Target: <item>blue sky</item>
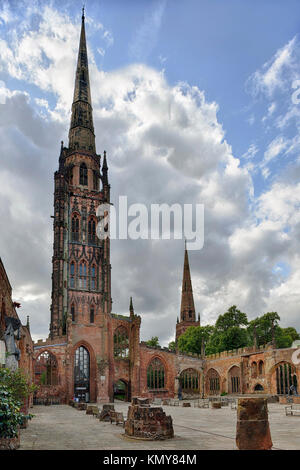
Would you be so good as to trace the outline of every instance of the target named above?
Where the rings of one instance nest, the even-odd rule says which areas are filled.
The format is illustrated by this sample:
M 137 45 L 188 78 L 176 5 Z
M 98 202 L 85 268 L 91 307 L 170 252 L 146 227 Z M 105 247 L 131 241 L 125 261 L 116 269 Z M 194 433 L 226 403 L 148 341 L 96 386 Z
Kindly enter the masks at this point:
M 251 317 L 276 309 L 285 325 L 300 327 L 298 311 L 300 297 L 299 220 L 300 188 L 298 183 L 300 142 L 299 133 L 300 103 L 293 102 L 293 83 L 300 78 L 300 3 L 295 0 L 225 0 L 156 0 L 86 1 L 86 23 L 97 148 L 100 154 L 105 148 L 108 153 L 113 198 L 124 192 L 134 202 L 201 202 L 206 206 L 205 247 L 190 256 L 196 307 L 205 323 L 212 322 L 234 302 Z M 0 252 L 13 285 L 16 297 L 22 300 L 24 314 L 32 315 L 34 334 L 46 336 L 49 322 L 52 230 L 49 215 L 52 211 L 53 173 L 57 167 L 60 140 L 67 140 L 80 28 L 82 2 L 34 1 L 1 1 L 0 6 L 0 102 L 0 137 L 3 145 L 0 173 L 0 210 L 6 229 L 0 236 Z M 143 315 L 142 336 L 156 335 L 155 319 L 161 316 L 161 342 L 166 343 L 172 339 L 180 304 L 180 286 L 183 260 L 182 245 L 176 240 L 167 247 L 162 243 L 118 241 L 112 243 L 113 295 L 115 313 L 127 313 L 129 295 L 134 296 L 137 311 Z M 24 251 L 36 253 L 34 263 Z M 153 268 L 161 258 L 159 276 Z

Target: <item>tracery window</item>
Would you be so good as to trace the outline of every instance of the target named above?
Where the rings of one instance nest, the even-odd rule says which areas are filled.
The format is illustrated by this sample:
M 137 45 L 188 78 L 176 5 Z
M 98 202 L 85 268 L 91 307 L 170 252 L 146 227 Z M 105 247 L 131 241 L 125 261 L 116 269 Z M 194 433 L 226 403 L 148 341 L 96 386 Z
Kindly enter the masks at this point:
M 71 262 L 70 269 L 70 286 L 71 288 L 75 288 L 75 263 L 73 262 Z
M 209 394 L 214 395 L 215 395 L 219 394 L 220 390 L 220 377 L 218 373 L 215 369 L 210 369 L 207 374 L 208 384 L 208 390 Z
M 183 391 L 191 393 L 197 393 L 199 392 L 200 384 L 200 377 L 199 372 L 194 369 L 190 368 L 181 372 L 180 377 L 180 384 L 182 388 Z
M 87 167 L 85 163 L 82 163 L 80 166 L 80 185 L 84 185 L 87 186 L 88 184 L 88 171 Z
M 90 218 L 88 224 L 88 243 L 91 244 L 95 244 L 96 242 L 96 222 L 94 218 Z
M 71 228 L 71 237 L 72 241 L 79 241 L 79 216 L 76 214 L 75 213 L 72 217 Z
M 288 394 L 290 389 L 291 385 L 295 385 L 295 378 L 294 380 L 295 369 L 294 365 L 293 365 L 289 363 L 280 363 L 276 368 L 276 378 L 277 394 Z
M 115 357 L 126 358 L 129 356 L 129 341 L 127 329 L 123 326 L 119 326 L 115 331 L 114 336 L 114 355 Z
M 154 358 L 149 365 L 147 369 L 147 385 L 148 389 L 163 389 L 165 386 L 165 370 L 164 366 L 162 362 L 159 358 Z
M 231 393 L 239 393 L 241 392 L 240 387 L 240 368 L 237 366 L 233 366 L 230 370 L 228 374 L 228 379 L 229 385 L 228 383 L 229 388 L 228 392 Z
M 80 263 L 79 272 L 79 287 L 82 289 L 86 289 L 87 287 L 87 266 L 85 262 L 84 261 Z
M 96 269 L 95 265 L 92 265 L 91 270 L 91 290 L 95 290 L 96 288 Z
M 57 361 L 55 357 L 51 352 L 45 351 L 39 355 L 36 361 L 35 366 L 35 374 L 36 382 L 43 385 L 58 385 L 58 370 Z

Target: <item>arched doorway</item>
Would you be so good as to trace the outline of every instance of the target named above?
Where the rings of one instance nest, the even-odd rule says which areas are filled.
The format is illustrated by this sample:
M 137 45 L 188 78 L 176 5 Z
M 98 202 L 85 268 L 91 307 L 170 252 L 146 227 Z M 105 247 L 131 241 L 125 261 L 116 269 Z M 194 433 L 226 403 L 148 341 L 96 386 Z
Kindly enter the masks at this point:
M 90 402 L 90 358 L 88 350 L 83 346 L 81 346 L 75 350 L 74 373 L 74 397 L 79 399 L 79 401 L 84 402 Z
M 125 402 L 129 401 L 129 389 L 128 384 L 125 380 L 121 379 L 118 380 L 118 381 L 114 383 L 114 399 L 120 400 Z
M 254 388 L 255 393 L 256 392 L 259 391 L 263 392 L 261 391 L 265 391 L 264 390 L 263 386 L 259 383 L 257 383 Z
M 228 393 L 231 394 L 241 393 L 241 385 L 240 372 L 240 368 L 237 366 L 232 366 L 228 373 Z
M 192 368 L 190 368 L 182 371 L 180 375 L 179 380 L 182 390 L 183 393 L 190 395 L 199 395 L 200 391 L 200 373 L 196 370 Z

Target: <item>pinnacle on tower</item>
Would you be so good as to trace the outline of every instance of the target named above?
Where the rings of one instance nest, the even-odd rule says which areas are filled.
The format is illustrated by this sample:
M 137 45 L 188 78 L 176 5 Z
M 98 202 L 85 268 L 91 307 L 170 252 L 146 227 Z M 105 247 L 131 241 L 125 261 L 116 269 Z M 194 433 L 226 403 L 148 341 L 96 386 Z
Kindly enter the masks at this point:
M 94 130 L 92 112 L 92 107 L 90 87 L 89 78 L 88 61 L 86 41 L 84 8 L 83 7 L 82 16 L 82 21 L 78 57 L 75 80 L 74 94 L 72 108 L 71 124 L 69 134 L 69 148 L 72 150 L 86 150 L 95 153 L 96 151 Z
M 107 186 L 108 182 L 108 168 L 106 156 L 106 151 L 104 151 L 103 156 L 102 174 L 103 182 L 104 186 L 106 184 Z
M 130 304 L 129 309 L 131 318 L 133 315 L 134 317 L 134 310 L 133 306 L 132 297 L 130 297 Z
M 188 254 L 185 244 L 184 268 L 183 271 L 182 294 L 181 303 L 180 321 L 196 321 L 195 307 L 194 304 L 193 293 L 190 272 Z

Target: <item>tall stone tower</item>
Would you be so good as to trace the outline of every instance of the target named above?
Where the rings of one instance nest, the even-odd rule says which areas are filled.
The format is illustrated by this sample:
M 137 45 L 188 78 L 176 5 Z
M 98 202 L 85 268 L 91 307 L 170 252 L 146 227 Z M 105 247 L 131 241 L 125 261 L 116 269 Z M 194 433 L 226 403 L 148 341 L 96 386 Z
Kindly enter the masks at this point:
M 111 272 L 109 239 L 99 240 L 96 234 L 97 219 L 96 214 L 97 207 L 101 204 L 110 202 L 110 187 L 108 183 L 108 170 L 105 151 L 103 157 L 102 171 L 100 172 L 101 156 L 96 153 L 88 63 L 85 29 L 85 18 L 83 9 L 80 40 L 75 83 L 68 147 L 64 147 L 62 141 L 59 162 L 59 169 L 55 172 L 54 213 L 54 230 L 51 319 L 50 328 L 50 338 L 60 337 L 67 334 L 72 325 L 100 325 L 104 315 L 111 313 Z
M 194 303 L 192 285 L 190 273 L 188 254 L 186 247 L 185 246 L 184 263 L 183 274 L 182 289 L 181 304 L 180 317 L 180 321 L 177 321 L 176 328 L 176 343 L 180 335 L 181 335 L 185 332 L 188 327 L 193 326 L 200 326 L 200 319 L 196 320 L 195 308 Z

